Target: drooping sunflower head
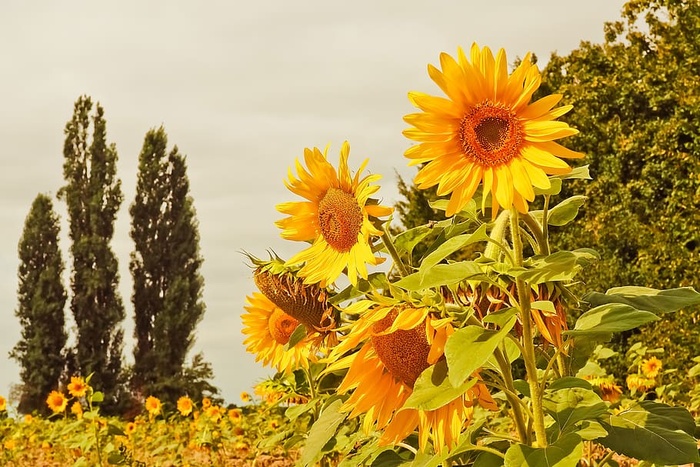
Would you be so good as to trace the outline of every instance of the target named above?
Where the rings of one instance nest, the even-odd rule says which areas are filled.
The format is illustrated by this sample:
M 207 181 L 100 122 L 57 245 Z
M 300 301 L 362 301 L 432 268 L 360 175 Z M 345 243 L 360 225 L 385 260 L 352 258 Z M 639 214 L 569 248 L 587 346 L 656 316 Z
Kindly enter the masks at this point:
M 444 52 L 440 57 L 441 70 L 429 64 L 428 74 L 448 98 L 432 96 L 417 92 L 409 92 L 409 100 L 423 112 L 406 115 L 403 119 L 413 127 L 404 131 L 405 136 L 420 143 L 406 150 L 405 156 L 411 160 L 410 165 L 423 164 L 414 181 L 421 190 L 437 185 L 437 195 L 442 196 L 452 193 L 445 213 L 450 216 L 460 211 L 472 198 L 479 185 L 483 183 L 482 209 L 485 209 L 487 194 L 491 194 L 492 216 L 496 215 L 500 206 L 507 209 L 514 205 L 520 212 L 528 212 L 528 202 L 534 200 L 534 188 L 546 189 L 551 186 L 547 174 L 564 174 L 572 169 L 559 158 L 576 158 L 584 156 L 557 144 L 555 140 L 576 134 L 576 130 L 555 119 L 571 110 L 572 106 L 553 107 L 561 100 L 562 95 L 549 95 L 531 103 L 531 99 L 541 82 L 540 72 L 527 55 L 509 76 L 505 51 L 501 48 L 495 58 L 488 46 L 481 49 L 474 43 L 468 58 L 460 47 L 456 59 Z
M 335 311 L 328 301 L 328 292 L 317 284 L 306 284 L 297 274 L 298 268 L 287 266 L 280 258 L 275 256 L 266 261 L 247 255 L 256 267 L 254 274 L 254 281 L 258 288 L 265 296 L 285 313 L 306 326 L 308 331 L 325 333 L 330 331 L 335 325 Z
M 288 345 L 292 334 L 300 323 L 297 319 L 287 314 L 264 295 L 260 293 L 256 293 L 246 298 L 245 312 L 242 316 L 243 326 L 242 333 L 248 336 L 243 342 L 248 352 L 256 355 L 256 361 L 262 361 L 264 365 L 274 366 L 280 372 L 288 373 L 299 367 L 308 368 L 309 360 L 315 360 L 315 346 L 313 342 L 313 336 L 308 336 L 300 341 L 290 348 Z
M 316 284 L 325 287 L 335 281 L 346 267 L 349 281 L 356 285 L 358 276 L 367 278 L 367 264 L 376 265 L 382 260 L 372 252 L 372 240 L 383 233 L 373 225 L 372 219 L 387 216 L 392 212 L 392 208 L 380 205 L 370 198 L 380 187 L 373 184 L 382 177 L 376 174 L 359 178 L 367 163 L 367 159 L 353 177 L 348 165 L 349 145 L 346 141 L 341 148 L 339 165 L 337 170 L 326 160 L 326 153 L 316 148 L 303 150 L 306 168 L 297 160 L 296 167 L 298 179 L 289 171 L 289 180 L 284 182 L 291 191 L 307 200 L 277 204 L 278 211 L 289 216 L 275 223 L 282 230 L 281 237 L 291 240 L 311 242 L 311 246 L 288 260 L 289 265 L 304 264 L 297 274 L 308 284 Z

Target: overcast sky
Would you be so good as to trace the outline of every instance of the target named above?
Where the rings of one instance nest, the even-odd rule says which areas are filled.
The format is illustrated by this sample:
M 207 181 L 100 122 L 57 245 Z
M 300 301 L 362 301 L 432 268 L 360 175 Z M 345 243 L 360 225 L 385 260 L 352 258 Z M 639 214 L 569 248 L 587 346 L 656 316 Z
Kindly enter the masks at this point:
M 368 156 L 370 172 L 384 174 L 379 195 L 387 205 L 398 200 L 395 171 L 410 179 L 415 172 L 401 155 L 410 144 L 402 135 L 402 116 L 413 111 L 406 97 L 408 90 L 440 93 L 427 76 L 427 63 L 437 64 L 440 51 L 454 54 L 458 45 L 468 48 L 474 40 L 495 50 L 504 46 L 510 62 L 532 50 L 544 64 L 552 51 L 565 55 L 583 40 L 602 42 L 604 21 L 617 20 L 623 0 L 380 1 L 376 0 L 331 1 L 231 1 L 121 0 L 117 2 L 3 0 L 0 10 L 0 204 L 0 388 L 0 394 L 7 395 L 11 384 L 20 382 L 18 365 L 5 357 L 21 336 L 16 316 L 17 246 L 29 208 L 38 192 L 54 195 L 62 185 L 63 131 L 77 97 L 86 93 L 105 107 L 109 141 L 116 143 L 125 200 L 119 213 L 113 247 L 120 261 L 122 299 L 127 309 L 125 359 L 131 362 L 133 325 L 128 257 L 133 245 L 129 236 L 128 207 L 134 198 L 137 160 L 146 131 L 163 124 L 171 142 L 187 155 L 188 172 L 200 229 L 207 311 L 198 328 L 194 352 L 202 351 L 213 366 L 217 384 L 227 402 L 239 402 L 239 393 L 273 372 L 256 364 L 243 348 L 240 319 L 245 295 L 255 291 L 251 273 L 239 251 L 244 249 L 262 257 L 270 247 L 286 258 L 304 246 L 282 240 L 273 222 L 281 217 L 274 209 L 276 203 L 297 200 L 282 184 L 288 168 L 306 147 L 331 145 L 330 159 L 336 165 L 340 144 L 347 139 L 351 144 L 350 165 L 355 168 Z M 69 266 L 65 205 L 55 200 L 62 222 L 64 259 Z

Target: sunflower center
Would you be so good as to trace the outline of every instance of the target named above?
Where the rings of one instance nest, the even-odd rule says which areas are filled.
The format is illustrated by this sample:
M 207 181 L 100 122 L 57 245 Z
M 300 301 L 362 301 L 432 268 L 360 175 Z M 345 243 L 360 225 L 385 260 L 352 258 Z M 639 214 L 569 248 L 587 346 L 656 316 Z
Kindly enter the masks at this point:
M 280 308 L 276 308 L 270 317 L 268 323 L 269 330 L 271 335 L 279 344 L 284 345 L 288 343 L 291 335 L 298 325 L 298 321 L 285 313 Z
M 460 125 L 459 138 L 464 154 L 475 162 L 483 166 L 493 166 L 506 163 L 518 155 L 524 140 L 524 132 L 523 125 L 511 109 L 487 101 L 474 107 L 462 118 Z
M 430 350 L 430 346 L 427 341 L 425 333 L 425 323 L 423 323 L 410 330 L 399 330 L 393 333 L 385 335 L 373 335 L 371 339 L 376 353 L 388 371 L 398 380 L 412 388 L 420 374 L 430 366 L 427 361 Z M 393 311 L 383 319 L 374 324 L 372 329 L 374 333 L 379 333 L 389 328 L 396 318 L 397 312 Z
M 348 252 L 357 242 L 357 237 L 360 232 L 363 221 L 363 214 L 356 198 L 352 195 L 342 190 L 335 188 L 330 188 L 319 203 L 318 216 L 321 233 L 329 245 L 339 252 Z

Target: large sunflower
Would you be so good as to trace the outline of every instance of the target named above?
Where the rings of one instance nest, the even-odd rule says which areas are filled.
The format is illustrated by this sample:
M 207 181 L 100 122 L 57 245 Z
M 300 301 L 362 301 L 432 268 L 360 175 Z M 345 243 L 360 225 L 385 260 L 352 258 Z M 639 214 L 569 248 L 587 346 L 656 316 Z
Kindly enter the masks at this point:
M 289 178 L 285 183 L 289 190 L 309 201 L 281 203 L 277 205 L 277 211 L 290 216 L 276 222 L 277 226 L 282 229 L 281 236 L 286 239 L 300 241 L 311 241 L 312 245 L 288 260 L 287 265 L 305 263 L 298 274 L 307 283 L 319 283 L 322 288 L 336 280 L 346 267 L 350 283 L 357 284 L 357 275 L 367 279 L 366 264 L 377 265 L 381 260 L 372 253 L 371 237 L 381 236 L 382 232 L 373 226 L 368 217 L 388 216 L 393 208 L 371 203 L 370 196 L 380 188 L 372 184 L 382 177 L 376 174 L 359 179 L 367 163 L 366 159 L 353 177 L 348 166 L 349 144 L 344 142 L 341 149 L 338 171 L 326 160 L 326 154 L 316 148 L 303 150 L 307 170 L 297 159 L 296 166 L 298 179 L 293 176 L 290 169 Z
M 247 312 L 242 315 L 243 326 L 242 333 L 248 336 L 243 342 L 248 352 L 256 355 L 256 361 L 262 361 L 264 365 L 274 366 L 278 371 L 288 373 L 299 367 L 308 368 L 309 359 L 315 358 L 312 348 L 312 342 L 307 337 L 288 350 L 286 347 L 293 332 L 299 324 L 297 320 L 287 314 L 264 295 L 256 292 L 246 298 L 245 308 Z
M 479 185 L 483 181 L 482 210 L 490 192 L 494 218 L 500 206 L 507 209 L 514 205 L 520 212 L 528 212 L 528 201 L 534 200 L 534 188 L 546 189 L 551 186 L 547 174 L 564 174 L 572 169 L 559 158 L 578 158 L 584 155 L 570 150 L 553 141 L 578 133 L 575 129 L 555 119 L 571 110 L 572 106 L 553 107 L 562 99 L 561 95 L 550 95 L 530 103 L 533 93 L 538 89 L 541 80 L 539 71 L 527 54 L 510 76 L 505 51 L 501 48 L 495 58 L 488 46 L 481 49 L 473 43 L 470 58 L 459 47 L 457 60 L 443 52 L 440 57 L 442 71 L 429 64 L 428 73 L 446 95 L 448 99 L 417 92 L 408 93 L 410 101 L 423 112 L 406 115 L 403 119 L 414 127 L 404 131 L 405 136 L 420 143 L 408 149 L 404 155 L 411 160 L 410 165 L 425 164 L 414 179 L 421 190 L 437 185 L 437 194 L 441 196 L 452 193 L 445 212 L 449 216 L 461 210 L 471 199 Z
M 440 319 L 433 316 L 428 308 L 416 308 L 405 305 L 375 305 L 370 301 L 361 301 L 346 310 L 351 313 L 362 312 L 361 316 L 345 339 L 333 351 L 330 360 L 364 342 L 359 351 L 338 360 L 329 366 L 328 371 L 348 367 L 348 372 L 338 389 L 338 393 L 353 391 L 342 408 L 353 417 L 365 413 L 363 428 L 367 433 L 373 429 L 384 431 L 379 439 L 382 445 L 396 444 L 418 429 L 420 450 L 424 450 L 430 440 L 438 453 L 444 446 L 453 447 L 458 440 L 462 429 L 470 423 L 475 404 L 493 410 L 498 408 L 483 383 L 476 384 L 465 393 L 439 408 L 427 411 L 403 407 L 413 391 L 414 384 L 422 372 L 442 359 L 447 338 L 453 331 L 450 319 Z

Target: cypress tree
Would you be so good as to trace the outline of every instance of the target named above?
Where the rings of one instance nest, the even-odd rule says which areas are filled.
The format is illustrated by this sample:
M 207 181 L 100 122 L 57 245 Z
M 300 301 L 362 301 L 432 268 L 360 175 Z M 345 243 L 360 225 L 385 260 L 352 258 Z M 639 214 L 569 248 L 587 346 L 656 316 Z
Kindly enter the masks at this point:
M 23 232 L 18 248 L 20 263 L 18 270 L 18 307 L 15 312 L 22 328 L 21 338 L 9 355 L 20 364 L 20 375 L 22 383 L 18 410 L 22 413 L 39 412 L 48 413 L 45 400 L 49 392 L 57 387 L 64 367 L 64 348 L 67 338 L 65 330 L 64 308 L 66 300 L 66 291 L 61 278 L 64 269 L 64 265 L 58 242 L 60 228 L 58 217 L 55 213 L 51 199 L 43 194 L 39 194 L 35 199 L 26 218 Z
M 120 180 L 116 176 L 117 151 L 114 144 L 108 145 L 106 139 L 106 125 L 103 108 L 97 103 L 94 112 L 91 97 L 83 96 L 76 100 L 73 117 L 65 127 L 64 160 L 64 176 L 66 183 L 59 192 L 59 197 L 66 201 L 69 220 L 69 235 L 72 242 L 70 250 L 73 260 L 71 279 L 72 296 L 70 305 L 77 328 L 76 344 L 70 353 L 74 368 L 69 369 L 85 376 L 94 373 L 91 384 L 106 394 L 105 406 L 109 407 L 117 397 L 122 364 L 122 352 L 123 332 L 120 325 L 126 315 L 117 288 L 119 279 L 118 262 L 110 246 L 114 231 L 114 221 L 123 197 Z
M 176 147 L 167 153 L 167 135 L 162 127 L 147 133 L 140 156 L 135 200 L 129 209 L 132 219 L 131 236 L 135 244 L 129 267 L 135 284 L 132 298 L 135 316 L 135 333 L 134 366 L 132 385 L 137 392 L 153 394 L 172 402 L 185 393 L 198 398 L 203 388 L 211 390 L 216 388 L 189 380 L 193 372 L 185 369 L 185 359 L 194 341 L 196 326 L 203 316 L 205 308 L 202 298 L 203 279 L 199 272 L 202 262 L 199 250 L 199 235 L 193 201 L 190 195 L 185 158 Z M 205 379 L 211 376 L 211 370 L 201 373 Z M 200 356 L 195 366 L 203 366 Z

